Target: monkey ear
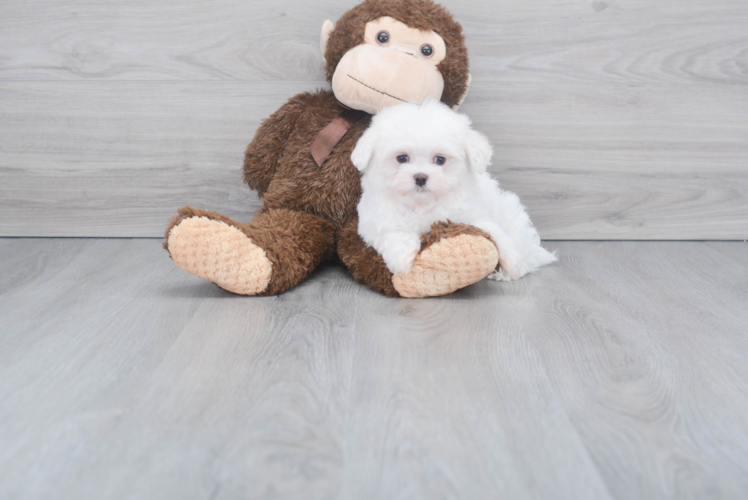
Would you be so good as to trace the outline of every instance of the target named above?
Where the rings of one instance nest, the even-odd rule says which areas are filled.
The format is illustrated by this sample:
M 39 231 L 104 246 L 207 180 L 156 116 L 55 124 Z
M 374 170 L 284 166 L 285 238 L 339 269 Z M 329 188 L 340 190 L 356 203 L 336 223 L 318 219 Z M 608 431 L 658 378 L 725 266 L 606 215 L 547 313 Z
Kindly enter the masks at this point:
M 460 106 L 463 102 L 468 93 L 469 88 L 472 78 L 471 74 L 468 74 L 468 77 L 466 82 L 466 86 L 465 90 L 463 94 L 460 98 L 457 104 L 452 107 L 452 109 L 456 111 Z
M 375 138 L 375 134 L 371 133 L 364 133 L 358 141 L 351 154 L 351 161 L 358 170 L 362 172 L 369 166 L 373 158 L 376 139 Z
M 480 173 L 486 172 L 488 166 L 490 165 L 493 151 L 490 143 L 484 135 L 472 129 L 469 129 L 465 139 L 465 149 L 468 162 L 475 172 Z
M 324 22 L 322 26 L 320 43 L 323 60 L 326 62 L 325 55 L 328 42 L 330 35 L 334 28 L 333 22 L 328 19 Z

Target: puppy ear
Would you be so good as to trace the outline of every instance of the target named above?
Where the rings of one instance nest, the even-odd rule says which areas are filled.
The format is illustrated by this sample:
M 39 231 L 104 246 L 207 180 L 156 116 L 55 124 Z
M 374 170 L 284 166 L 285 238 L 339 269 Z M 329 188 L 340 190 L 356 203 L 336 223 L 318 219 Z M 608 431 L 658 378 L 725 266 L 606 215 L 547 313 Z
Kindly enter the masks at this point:
M 479 173 L 485 172 L 490 164 L 493 152 L 491 144 L 484 135 L 474 130 L 469 129 L 466 136 L 465 152 L 469 163 L 474 170 Z
M 370 130 L 362 135 L 351 154 L 351 160 L 358 170 L 362 172 L 368 167 L 372 160 L 375 146 L 375 134 Z

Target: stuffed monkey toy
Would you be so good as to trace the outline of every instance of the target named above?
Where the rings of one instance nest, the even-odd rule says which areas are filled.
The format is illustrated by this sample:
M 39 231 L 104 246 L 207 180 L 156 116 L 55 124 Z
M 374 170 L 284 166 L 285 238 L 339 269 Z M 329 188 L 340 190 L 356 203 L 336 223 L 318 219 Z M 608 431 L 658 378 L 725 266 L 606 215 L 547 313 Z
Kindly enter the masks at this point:
M 296 95 L 262 123 L 245 152 L 244 181 L 259 194 L 263 204 L 250 223 L 240 223 L 215 212 L 187 207 L 181 208 L 169 224 L 164 245 L 177 265 L 188 272 L 208 280 L 233 293 L 248 295 L 277 295 L 302 281 L 322 262 L 337 255 L 357 281 L 391 297 L 419 297 L 445 295 L 483 279 L 498 267 L 498 248 L 486 233 L 470 225 L 437 222 L 422 238 L 422 247 L 409 274 L 392 276 L 381 257 L 358 236 L 356 212 L 361 193 L 360 174 L 350 159 L 351 152 L 377 110 L 404 101 L 422 102 L 430 96 L 456 109 L 465 97 L 470 82 L 467 53 L 461 28 L 444 8 L 428 0 L 366 0 L 343 15 L 335 27 L 328 19 L 322 27 L 321 46 L 331 89 Z

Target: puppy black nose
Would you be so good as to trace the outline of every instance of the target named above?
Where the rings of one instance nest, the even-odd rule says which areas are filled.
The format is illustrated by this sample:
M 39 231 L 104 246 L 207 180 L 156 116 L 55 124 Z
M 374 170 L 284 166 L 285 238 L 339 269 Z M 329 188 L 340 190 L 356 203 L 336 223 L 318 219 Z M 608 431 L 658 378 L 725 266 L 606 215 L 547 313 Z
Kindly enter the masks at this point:
M 429 177 L 425 174 L 419 173 L 414 175 L 415 182 L 417 186 L 421 187 L 425 185 Z

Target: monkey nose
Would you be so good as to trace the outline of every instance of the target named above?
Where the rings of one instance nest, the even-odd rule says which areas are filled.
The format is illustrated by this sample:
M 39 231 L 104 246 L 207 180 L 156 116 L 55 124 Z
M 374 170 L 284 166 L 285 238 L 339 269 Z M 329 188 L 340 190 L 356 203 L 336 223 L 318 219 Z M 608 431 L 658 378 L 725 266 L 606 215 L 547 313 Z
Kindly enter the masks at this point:
M 419 173 L 414 175 L 415 182 L 417 186 L 422 187 L 427 183 L 428 177 L 426 174 Z
M 414 47 L 408 44 L 396 43 L 390 44 L 390 48 L 398 52 L 414 57 L 416 57 L 417 49 Z

